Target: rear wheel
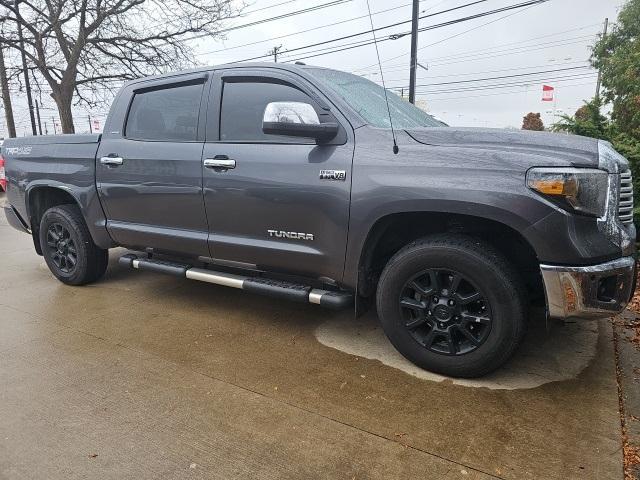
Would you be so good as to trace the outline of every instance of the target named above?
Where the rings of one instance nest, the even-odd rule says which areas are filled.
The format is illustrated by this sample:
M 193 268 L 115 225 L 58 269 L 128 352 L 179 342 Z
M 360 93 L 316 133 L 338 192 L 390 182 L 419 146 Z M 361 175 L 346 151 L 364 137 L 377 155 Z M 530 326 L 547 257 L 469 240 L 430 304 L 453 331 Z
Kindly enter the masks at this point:
M 521 340 L 525 330 L 525 320 L 523 286 L 517 273 L 504 257 L 489 245 L 473 238 L 461 235 L 438 235 L 417 241 L 400 250 L 388 263 L 381 276 L 377 293 L 377 309 L 383 329 L 397 350 L 418 366 L 442 374 L 459 377 L 476 377 L 486 374 L 502 365 L 512 354 Z
M 95 245 L 91 237 L 85 222 L 78 207 L 74 205 L 60 205 L 49 209 L 45 212 L 41 220 L 39 233 L 40 243 L 45 260 L 53 275 L 64 283 L 72 285 L 80 285 L 92 282 L 100 278 L 106 271 L 108 260 L 108 250 L 102 249 Z

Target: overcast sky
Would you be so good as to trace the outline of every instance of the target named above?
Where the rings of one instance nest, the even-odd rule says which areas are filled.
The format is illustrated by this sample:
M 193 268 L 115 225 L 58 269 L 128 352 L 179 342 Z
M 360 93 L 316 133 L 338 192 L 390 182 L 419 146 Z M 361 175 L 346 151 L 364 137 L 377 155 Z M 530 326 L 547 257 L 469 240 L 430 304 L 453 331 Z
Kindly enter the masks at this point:
M 595 92 L 596 72 L 587 67 L 591 47 L 607 16 L 613 21 L 624 0 L 551 0 L 546 3 L 508 11 L 422 32 L 419 36 L 418 102 L 421 106 L 453 126 L 521 127 L 523 115 L 530 111 L 541 112 L 546 124 L 552 123 L 554 103 L 542 102 L 542 84 L 555 87 L 557 113 L 572 113 Z M 367 35 L 287 53 L 288 50 L 364 31 L 370 29 L 366 0 L 345 0 L 336 5 L 283 19 L 229 31 L 221 40 L 201 39 L 193 42 L 198 63 L 214 65 L 265 55 L 274 46 L 282 46 L 279 61 L 294 60 L 373 38 Z M 378 32 L 379 48 L 386 85 L 396 90 L 408 86 L 410 35 L 396 40 L 386 40 L 391 34 L 408 32 L 410 22 Z M 350 71 L 381 82 L 373 44 L 361 47 L 305 59 L 306 63 Z M 422 28 L 519 3 L 526 0 L 488 0 L 473 6 L 442 14 L 438 12 L 470 3 L 474 0 L 423 0 L 420 4 L 421 15 L 438 14 L 419 21 Z M 227 27 L 237 26 L 319 5 L 332 3 L 337 0 L 258 0 L 247 4 L 245 16 L 228 22 Z M 411 0 L 369 0 L 375 28 L 411 20 Z M 80 119 L 90 114 L 103 124 L 106 109 L 91 111 L 76 109 L 77 131 L 87 130 L 88 120 Z M 28 125 L 28 115 L 23 101 L 18 101 L 16 107 L 19 135 Z M 43 119 L 49 119 L 48 130 L 55 110 L 43 110 Z M 53 106 L 43 94 L 46 109 Z M 516 76 L 533 72 L 547 72 L 534 75 Z

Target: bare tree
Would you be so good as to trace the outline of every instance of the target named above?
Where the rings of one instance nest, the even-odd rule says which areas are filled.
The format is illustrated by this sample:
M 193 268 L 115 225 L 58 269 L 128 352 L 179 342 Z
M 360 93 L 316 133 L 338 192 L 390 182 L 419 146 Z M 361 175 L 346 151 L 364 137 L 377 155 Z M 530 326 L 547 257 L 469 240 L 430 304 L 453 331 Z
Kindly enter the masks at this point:
M 13 113 L 12 103 L 9 90 L 8 79 L 4 56 L 4 49 L 0 43 L 0 86 L 5 113 L 8 135 L 12 138 L 16 137 L 15 123 Z
M 238 15 L 241 8 L 234 0 L 0 0 L 5 14 L 0 20 L 5 20 L 7 25 L 21 25 L 24 37 L 24 52 L 29 62 L 48 85 L 59 112 L 63 133 L 74 133 L 72 106 L 74 95 L 77 102 L 93 105 L 101 92 L 113 89 L 115 82 L 150 74 L 165 72 L 195 64 L 188 40 L 204 36 L 218 36 L 223 22 Z M 5 33 L 0 39 L 0 43 L 21 50 L 16 32 Z

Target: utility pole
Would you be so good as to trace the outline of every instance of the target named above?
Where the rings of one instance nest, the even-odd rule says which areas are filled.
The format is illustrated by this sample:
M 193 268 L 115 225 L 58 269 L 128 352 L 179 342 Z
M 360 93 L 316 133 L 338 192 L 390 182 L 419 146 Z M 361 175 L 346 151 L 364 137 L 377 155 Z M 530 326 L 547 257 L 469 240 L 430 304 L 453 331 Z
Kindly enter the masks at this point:
M 24 52 L 24 42 L 21 23 L 21 18 L 19 12 L 19 0 L 15 0 L 15 10 L 17 22 L 17 27 L 18 37 L 25 82 L 25 86 L 28 105 L 33 135 L 37 135 L 35 118 L 34 114 L 34 110 L 28 71 L 27 67 L 26 56 Z
M 15 138 L 16 134 L 15 123 L 14 119 L 11 99 L 9 90 L 7 74 L 4 59 L 4 52 L 1 45 L 0 48 L 0 85 L 5 113 L 8 135 L 11 138 Z
M 418 31 L 419 1 L 420 0 L 413 0 L 412 17 L 411 42 L 410 76 L 409 89 L 409 102 L 415 105 L 416 68 L 417 70 L 417 53 Z
M 36 99 L 35 104 L 37 119 L 39 135 L 42 135 L 42 129 L 40 113 L 38 99 L 37 101 Z
M 55 119 L 53 116 L 51 118 L 54 130 L 54 134 L 57 134 L 57 131 Z
M 44 124 L 45 130 L 45 135 L 49 135 L 48 134 L 47 122 L 45 120 Z
M 601 80 L 602 73 L 600 68 L 598 71 L 596 93 L 595 97 L 597 102 L 599 103 L 600 98 Z M 607 34 L 609 21 L 608 18 L 605 18 L 603 33 L 603 38 L 605 38 Z
M 92 126 L 92 124 L 90 115 L 88 115 L 89 131 L 91 133 L 93 133 Z
M 274 62 L 277 63 L 277 59 L 279 51 L 282 49 L 282 45 L 278 45 L 280 46 L 274 46 L 273 49 L 268 52 L 267 53 L 274 56 Z

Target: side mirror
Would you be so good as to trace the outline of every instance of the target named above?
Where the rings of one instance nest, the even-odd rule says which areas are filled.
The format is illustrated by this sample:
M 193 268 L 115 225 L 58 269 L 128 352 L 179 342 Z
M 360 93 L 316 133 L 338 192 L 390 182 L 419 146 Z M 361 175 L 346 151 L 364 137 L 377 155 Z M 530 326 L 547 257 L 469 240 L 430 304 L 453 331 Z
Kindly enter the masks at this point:
M 325 142 L 332 139 L 337 135 L 339 128 L 337 123 L 321 123 L 315 110 L 310 104 L 299 102 L 272 102 L 266 105 L 263 117 L 262 131 L 266 134 L 312 138 L 319 142 Z

